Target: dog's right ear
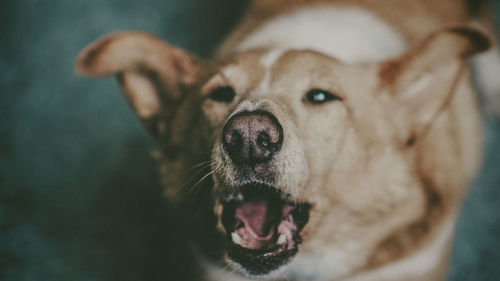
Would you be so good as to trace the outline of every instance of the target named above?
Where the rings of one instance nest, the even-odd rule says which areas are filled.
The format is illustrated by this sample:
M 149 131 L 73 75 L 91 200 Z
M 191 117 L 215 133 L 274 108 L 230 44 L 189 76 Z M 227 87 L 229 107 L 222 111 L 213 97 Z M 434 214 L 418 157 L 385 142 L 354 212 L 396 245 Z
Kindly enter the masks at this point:
M 172 111 L 170 107 L 174 106 L 181 97 L 184 89 L 195 81 L 200 68 L 200 63 L 194 57 L 179 49 L 169 45 L 155 36 L 142 32 L 120 32 L 103 37 L 85 48 L 78 56 L 75 62 L 76 72 L 91 77 L 104 77 L 112 75 L 116 75 L 126 98 L 136 112 L 144 126 L 156 136 L 160 135 L 164 125 L 162 121 L 165 115 Z

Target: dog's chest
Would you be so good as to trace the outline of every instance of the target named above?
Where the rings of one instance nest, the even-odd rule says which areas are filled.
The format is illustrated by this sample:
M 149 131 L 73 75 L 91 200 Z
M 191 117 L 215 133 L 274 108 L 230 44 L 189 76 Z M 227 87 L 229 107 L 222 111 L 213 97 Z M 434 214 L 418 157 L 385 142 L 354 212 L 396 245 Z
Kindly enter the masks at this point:
M 243 51 L 256 48 L 301 49 L 308 49 L 320 52 L 348 63 L 380 61 L 401 54 L 406 48 L 406 44 L 402 36 L 394 29 L 371 12 L 360 8 L 350 8 L 331 5 L 322 5 L 301 9 L 275 18 L 265 23 L 247 36 L 235 47 L 235 51 Z

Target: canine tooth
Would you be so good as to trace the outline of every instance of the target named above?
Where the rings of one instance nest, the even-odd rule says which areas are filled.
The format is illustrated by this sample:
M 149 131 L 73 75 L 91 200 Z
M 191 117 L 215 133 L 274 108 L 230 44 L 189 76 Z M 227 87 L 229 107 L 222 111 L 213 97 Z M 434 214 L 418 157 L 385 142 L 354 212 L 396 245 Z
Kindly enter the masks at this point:
M 242 240 L 238 233 L 234 232 L 232 234 L 231 232 L 232 241 L 236 244 L 241 245 Z
M 285 234 L 281 234 L 278 238 L 277 240 L 277 244 L 280 245 L 282 245 L 286 243 L 287 239 L 287 238 Z

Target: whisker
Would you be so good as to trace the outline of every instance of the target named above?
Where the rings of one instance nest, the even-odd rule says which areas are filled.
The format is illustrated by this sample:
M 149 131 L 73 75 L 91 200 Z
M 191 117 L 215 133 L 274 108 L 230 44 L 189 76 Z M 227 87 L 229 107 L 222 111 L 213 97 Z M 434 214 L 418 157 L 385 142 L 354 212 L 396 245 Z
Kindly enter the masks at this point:
M 204 161 L 197 164 L 190 168 L 189 170 L 191 170 L 199 167 L 202 166 L 206 165 L 209 166 L 212 164 L 212 161 L 210 160 L 206 161 Z
M 202 190 L 196 188 L 206 179 L 214 173 L 214 170 L 212 170 L 208 172 L 203 176 L 189 189 L 189 193 L 195 192 L 199 192 Z M 201 218 L 204 211 L 208 209 L 209 208 L 198 208 L 196 213 L 193 218 L 193 222 L 197 222 Z M 205 203 L 205 207 L 210 207 L 211 200 L 208 200 L 203 203 Z
M 181 189 L 184 189 L 195 180 L 198 176 L 199 175 L 205 171 L 203 170 L 201 170 L 197 172 L 188 179 L 186 181 L 183 185 L 182 183 Z M 186 190 L 187 194 L 191 194 L 196 189 L 192 186 Z
M 194 189 L 202 182 L 208 177 L 212 175 L 214 172 L 214 170 L 211 170 L 198 180 L 191 188 L 192 189 Z
M 202 173 L 212 166 L 212 162 L 210 161 L 205 161 L 194 166 L 201 166 L 198 171 L 195 171 L 193 175 L 183 184 L 182 183 L 181 189 L 183 189 Z M 193 192 L 196 186 L 196 184 L 187 190 L 188 194 Z M 196 167 L 194 167 L 190 169 L 194 169 Z
M 211 191 L 210 195 L 209 200 L 212 204 L 215 202 L 216 192 L 215 186 L 214 186 Z M 213 172 L 215 173 L 220 171 L 223 167 L 219 165 L 214 167 L 213 168 Z

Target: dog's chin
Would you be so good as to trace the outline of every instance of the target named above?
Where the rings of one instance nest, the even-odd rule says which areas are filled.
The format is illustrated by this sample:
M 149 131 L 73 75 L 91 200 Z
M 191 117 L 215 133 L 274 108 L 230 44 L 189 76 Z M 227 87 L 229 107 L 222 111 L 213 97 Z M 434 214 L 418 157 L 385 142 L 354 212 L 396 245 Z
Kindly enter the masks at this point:
M 309 217 L 310 204 L 303 202 L 295 202 L 289 199 L 284 199 L 291 197 L 272 186 L 259 183 L 249 183 L 241 186 L 232 187 L 225 190 L 232 190 L 220 199 L 222 206 L 221 220 L 226 233 L 226 255 L 230 264 L 241 273 L 249 277 L 256 277 L 263 278 L 270 276 L 292 260 L 298 251 L 301 241 L 300 232 L 308 221 Z

